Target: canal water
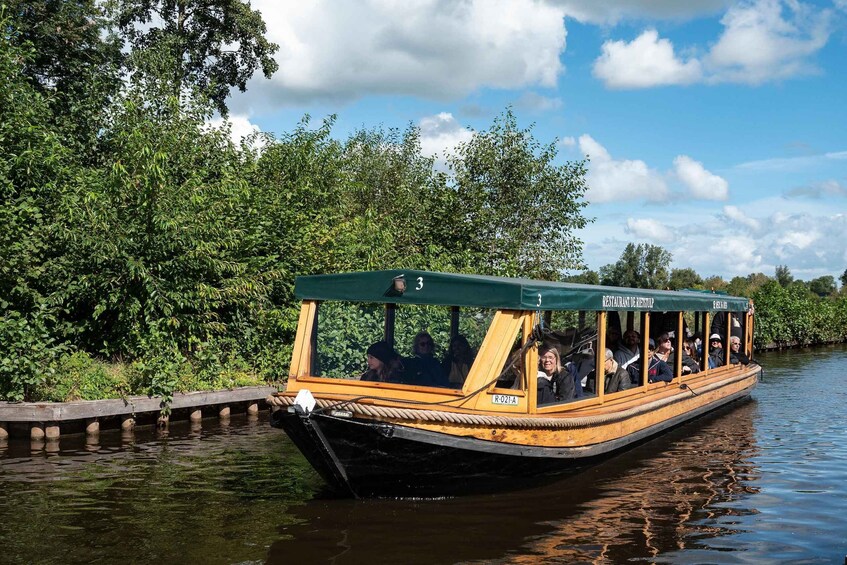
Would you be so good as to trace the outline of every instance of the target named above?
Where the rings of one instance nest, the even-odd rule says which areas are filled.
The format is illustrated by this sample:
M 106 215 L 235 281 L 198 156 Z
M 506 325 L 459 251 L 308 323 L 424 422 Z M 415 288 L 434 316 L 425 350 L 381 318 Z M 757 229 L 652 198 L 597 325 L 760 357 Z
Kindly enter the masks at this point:
M 438 500 L 348 500 L 328 498 L 319 479 L 281 431 L 269 427 L 266 415 L 252 419 L 233 417 L 227 425 L 208 419 L 200 425 L 173 423 L 169 431 L 104 432 L 95 445 L 80 437 L 65 437 L 58 443 L 0 442 L 0 563 L 340 563 L 624 563 L 844 563 L 847 546 L 847 346 L 763 354 L 764 379 L 751 399 L 681 427 L 595 467 L 542 488 L 502 494 Z

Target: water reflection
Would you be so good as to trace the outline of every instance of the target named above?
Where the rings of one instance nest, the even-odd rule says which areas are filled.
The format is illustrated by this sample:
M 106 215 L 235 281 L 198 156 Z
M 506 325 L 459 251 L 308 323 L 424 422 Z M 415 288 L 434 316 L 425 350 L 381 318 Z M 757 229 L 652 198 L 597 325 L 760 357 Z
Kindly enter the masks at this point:
M 751 460 L 757 451 L 753 431 L 754 402 L 747 402 L 688 425 L 593 468 L 540 489 L 507 494 L 436 501 L 363 501 L 317 500 L 294 510 L 303 523 L 284 529 L 287 538 L 272 545 L 268 563 L 290 562 L 292 558 L 317 562 L 352 563 L 372 560 L 388 562 L 423 563 L 481 562 L 516 563 L 621 562 L 630 559 L 654 559 L 667 552 L 701 547 L 705 538 L 726 537 L 728 546 L 739 528 L 732 523 L 737 515 L 756 512 L 743 503 L 748 496 L 757 492 L 756 481 L 760 474 Z
M 309 563 L 617 563 L 631 561 L 679 563 L 796 562 L 842 563 L 847 550 L 847 428 L 841 415 L 847 396 L 843 383 L 847 346 L 825 350 L 796 351 L 762 356 L 766 376 L 751 400 L 686 425 L 597 466 L 543 488 L 513 493 L 432 501 L 386 500 L 357 501 L 328 498 L 320 491 L 322 482 L 281 432 L 269 427 L 266 413 L 256 419 L 234 414 L 226 424 L 210 417 L 199 423 L 171 422 L 165 435 L 151 428 L 102 432 L 95 436 L 62 436 L 58 442 L 0 439 L 0 562 L 5 563 Z

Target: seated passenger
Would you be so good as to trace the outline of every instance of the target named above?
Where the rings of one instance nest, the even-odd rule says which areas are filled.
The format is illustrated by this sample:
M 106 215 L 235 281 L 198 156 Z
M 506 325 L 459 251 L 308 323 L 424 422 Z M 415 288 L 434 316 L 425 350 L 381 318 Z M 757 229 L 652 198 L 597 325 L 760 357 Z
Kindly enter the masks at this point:
M 607 394 L 625 390 L 631 388 L 630 374 L 615 361 L 612 350 L 607 348 L 605 352 L 605 361 L 604 368 L 605 372 L 604 387 L 604 392 Z
M 673 373 L 670 367 L 663 361 L 655 356 L 656 348 L 656 344 L 654 340 L 650 339 L 648 345 L 647 371 L 648 377 L 648 383 L 656 382 L 660 381 L 669 382 L 673 380 Z M 627 367 L 632 383 L 638 385 L 641 381 L 641 360 L 636 360 Z
M 672 344 L 671 334 L 667 333 L 662 333 L 656 340 L 657 349 L 656 352 L 656 358 L 663 360 L 674 372 L 676 352 Z M 692 358 L 683 350 L 682 359 L 682 374 L 699 373 L 699 368 L 695 360 Z
M 684 353 L 688 355 L 694 361 L 699 365 L 700 358 L 699 355 L 699 349 L 697 345 L 697 342 L 694 337 L 689 337 L 684 341 L 683 345 L 683 349 Z
M 447 377 L 442 370 L 441 365 L 434 357 L 435 344 L 431 336 L 425 331 L 421 331 L 415 337 L 413 343 L 413 357 L 408 362 L 406 383 L 415 385 L 445 387 L 449 386 Z
M 640 334 L 634 330 L 627 330 L 623 335 L 623 341 L 614 353 L 614 360 L 620 365 L 625 368 L 632 362 L 639 357 Z
M 724 366 L 724 352 L 722 346 L 722 336 L 714 332 L 709 339 L 710 347 L 710 351 L 708 359 L 708 368 L 712 369 L 713 368 Z
M 451 340 L 446 354 L 442 362 L 442 372 L 448 376 L 449 385 L 454 388 L 461 388 L 469 372 L 470 368 L 473 363 L 475 355 L 466 338 L 461 335 L 456 335 Z
M 554 347 L 547 347 L 540 350 L 538 380 L 538 395 L 537 404 L 541 405 L 564 400 L 570 400 L 582 396 L 581 386 L 577 384 L 576 372 L 567 367 L 562 366 L 559 351 Z
M 394 349 L 386 342 L 382 341 L 372 344 L 367 350 L 367 363 L 368 369 L 361 375 L 360 380 L 366 381 L 387 382 L 401 382 L 403 374 L 403 365 L 400 357 Z
M 730 364 L 741 364 L 746 365 L 750 363 L 749 357 L 745 353 L 740 350 L 741 344 L 741 339 L 734 335 L 730 338 Z

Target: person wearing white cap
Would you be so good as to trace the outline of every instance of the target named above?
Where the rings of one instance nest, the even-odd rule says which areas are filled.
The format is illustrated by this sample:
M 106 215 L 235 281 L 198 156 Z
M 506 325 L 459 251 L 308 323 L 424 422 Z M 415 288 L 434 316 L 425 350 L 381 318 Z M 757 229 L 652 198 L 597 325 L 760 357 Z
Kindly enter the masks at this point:
M 722 338 L 720 334 L 714 333 L 709 337 L 710 353 L 708 360 L 709 369 L 724 366 L 724 353 L 722 345 Z

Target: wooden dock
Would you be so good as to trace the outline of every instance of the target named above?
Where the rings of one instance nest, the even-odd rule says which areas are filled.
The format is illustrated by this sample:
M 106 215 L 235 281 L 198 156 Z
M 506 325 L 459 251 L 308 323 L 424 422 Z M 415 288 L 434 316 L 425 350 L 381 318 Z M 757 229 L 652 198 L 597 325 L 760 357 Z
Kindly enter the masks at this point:
M 271 394 L 278 391 L 276 387 L 258 386 L 228 390 L 175 393 L 170 404 L 171 413 L 167 418 L 160 415 L 164 404 L 161 397 L 135 396 L 118 399 L 66 402 L 0 403 L 0 441 L 13 437 L 27 437 L 34 440 L 59 438 L 62 434 L 83 433 L 96 436 L 102 428 L 130 430 L 137 425 L 155 425 L 161 428 L 167 426 L 169 421 L 184 419 L 199 421 L 206 417 L 229 418 L 230 414 L 243 411 L 249 414 L 258 414 L 261 407 L 266 407 L 265 399 Z

